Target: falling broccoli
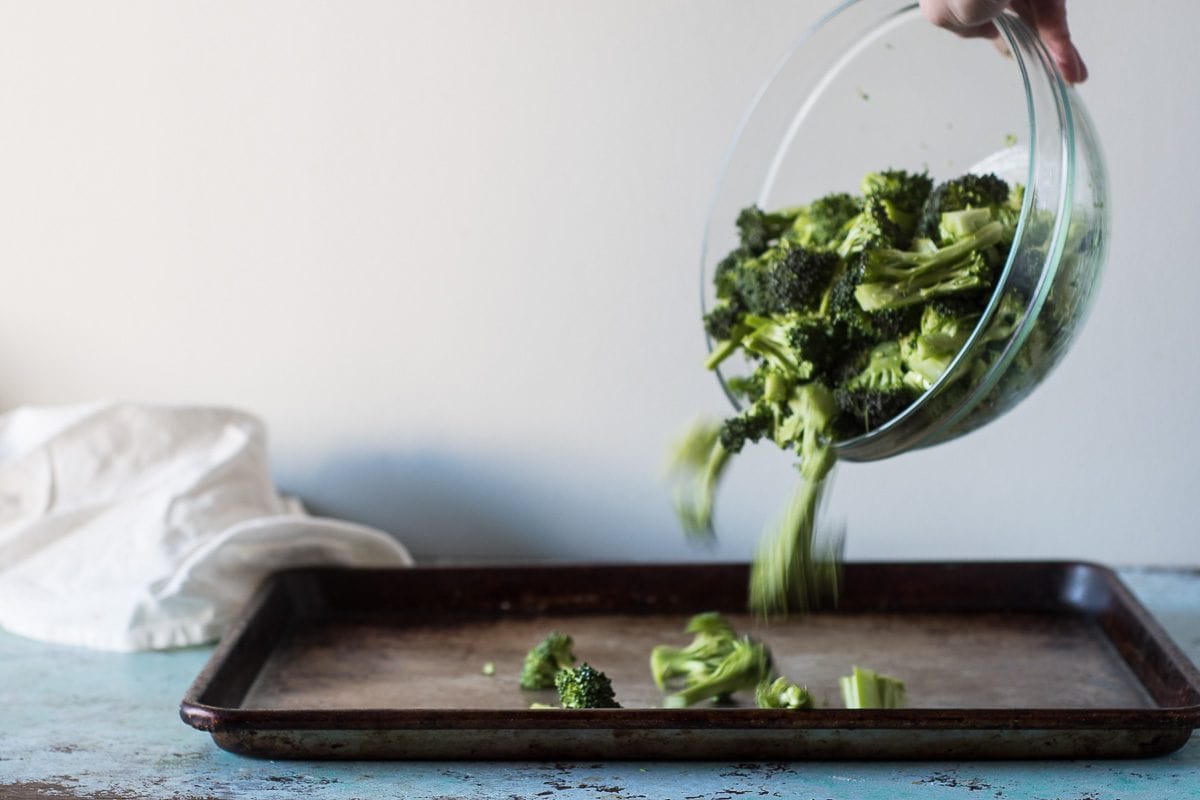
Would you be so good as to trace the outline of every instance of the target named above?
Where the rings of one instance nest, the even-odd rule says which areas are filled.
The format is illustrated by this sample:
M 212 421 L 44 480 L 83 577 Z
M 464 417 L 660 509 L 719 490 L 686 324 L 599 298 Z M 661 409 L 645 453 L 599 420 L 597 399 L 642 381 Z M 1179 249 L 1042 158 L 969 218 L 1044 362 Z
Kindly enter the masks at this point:
M 752 206 L 738 216 L 739 245 L 718 264 L 713 276 L 716 302 L 702 320 L 713 345 L 705 366 L 715 370 L 736 354 L 748 362 L 749 373 L 726 383 L 743 410 L 723 422 L 699 421 L 681 440 L 671 463 L 676 482 L 675 506 L 684 529 L 694 537 L 712 538 L 715 491 L 733 459 L 746 445 L 766 440 L 797 455 L 801 482 L 775 530 L 765 536 L 753 563 L 749 592 L 750 609 L 763 616 L 803 611 L 836 594 L 841 541 L 817 530 L 816 514 L 836 460 L 834 443 L 873 431 L 902 415 L 947 372 L 959 351 L 980 323 L 1008 257 L 1025 193 L 994 175 L 965 175 L 935 186 L 927 175 L 890 169 L 865 176 L 858 196 L 833 193 L 804 206 L 770 212 Z M 1025 298 L 1005 294 L 980 340 L 999 349 L 1024 314 Z M 986 352 L 976 367 L 975 375 L 987 366 Z
M 518 684 L 524 689 L 534 690 L 555 688 L 556 675 L 562 670 L 572 667 L 576 660 L 573 650 L 573 638 L 555 631 L 549 634 L 526 654 Z

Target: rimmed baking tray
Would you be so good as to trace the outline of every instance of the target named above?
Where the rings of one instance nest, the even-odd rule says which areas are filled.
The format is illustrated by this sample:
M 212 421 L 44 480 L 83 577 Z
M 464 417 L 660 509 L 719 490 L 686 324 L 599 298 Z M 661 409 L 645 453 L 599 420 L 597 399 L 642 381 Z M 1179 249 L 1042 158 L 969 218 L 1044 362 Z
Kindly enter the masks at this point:
M 369 570 L 305 569 L 278 573 L 263 584 L 180 703 L 182 719 L 231 752 L 270 758 L 509 759 L 898 759 L 1148 757 L 1180 748 L 1200 723 L 1200 674 L 1111 570 L 1075 562 L 848 563 L 837 609 L 761 624 L 744 614 L 748 567 L 743 564 L 567 565 Z M 763 710 L 741 697 L 741 705 L 665 709 L 648 670 L 648 653 L 658 642 L 683 646 L 691 638 L 682 630 L 691 614 L 711 610 L 727 613 L 737 629 L 766 642 L 780 672 L 809 687 L 819 704 L 809 711 Z M 531 702 L 553 703 L 555 693 L 522 691 L 516 683 L 524 653 L 552 629 L 573 635 L 576 654 L 612 677 L 621 710 L 533 710 Z M 836 680 L 854 665 L 868 666 L 906 680 L 910 707 L 884 710 L 841 709 Z

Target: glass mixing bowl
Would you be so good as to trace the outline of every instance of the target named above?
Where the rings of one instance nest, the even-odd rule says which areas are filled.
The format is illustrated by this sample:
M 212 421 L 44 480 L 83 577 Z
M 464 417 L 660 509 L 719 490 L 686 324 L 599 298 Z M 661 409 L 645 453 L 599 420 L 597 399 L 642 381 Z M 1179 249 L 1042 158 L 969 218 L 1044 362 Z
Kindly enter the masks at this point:
M 797 205 L 834 191 L 856 192 L 863 174 L 882 169 L 927 170 L 936 183 L 968 172 L 993 173 L 1025 188 L 1023 208 L 1009 257 L 979 324 L 944 374 L 904 412 L 874 430 L 836 443 L 839 458 L 854 461 L 876 460 L 957 437 L 995 419 L 1028 395 L 1061 359 L 1085 319 L 1103 262 L 1108 235 L 1105 172 L 1094 128 L 1076 92 L 1064 82 L 1037 35 L 1018 17 L 1006 13 L 996 22 L 1006 54 L 978 39 L 962 39 L 928 24 L 915 3 L 892 0 L 850 0 L 824 17 L 798 41 L 754 100 L 736 132 L 709 213 L 702 254 L 702 305 L 705 311 L 715 302 L 710 278 L 717 262 L 738 243 L 734 222 L 739 210 L 754 203 L 767 210 Z M 731 358 L 717 375 L 736 408 L 740 403 L 725 381 L 738 366 Z

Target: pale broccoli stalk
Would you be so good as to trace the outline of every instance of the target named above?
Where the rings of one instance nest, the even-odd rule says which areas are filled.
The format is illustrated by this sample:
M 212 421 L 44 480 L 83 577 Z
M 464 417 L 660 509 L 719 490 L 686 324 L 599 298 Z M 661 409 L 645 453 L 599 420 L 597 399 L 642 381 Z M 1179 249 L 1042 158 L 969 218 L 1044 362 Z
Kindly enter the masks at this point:
M 759 708 L 774 709 L 811 709 L 814 704 L 813 698 L 806 688 L 790 682 L 786 677 L 778 677 L 774 681 L 766 680 L 760 683 L 756 688 L 756 704 Z
M 873 670 L 855 666 L 852 670 L 852 675 L 840 677 L 839 682 L 845 707 L 851 709 L 902 708 L 906 703 L 906 685 L 898 678 L 877 673 Z
M 547 635 L 544 639 L 528 652 L 524 660 L 519 682 L 521 688 L 534 690 L 554 688 L 556 675 L 561 670 L 570 668 L 576 660 L 573 651 L 573 638 L 555 631 Z

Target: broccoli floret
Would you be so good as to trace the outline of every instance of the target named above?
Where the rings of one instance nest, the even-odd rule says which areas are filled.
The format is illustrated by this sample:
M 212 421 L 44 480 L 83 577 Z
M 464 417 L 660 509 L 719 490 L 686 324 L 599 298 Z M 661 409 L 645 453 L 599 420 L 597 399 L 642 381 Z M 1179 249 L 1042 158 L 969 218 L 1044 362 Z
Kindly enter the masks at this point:
M 864 197 L 875 197 L 892 202 L 899 209 L 908 214 L 913 215 L 919 214 L 925 205 L 933 187 L 933 181 L 927 173 L 912 173 L 902 170 L 885 170 L 878 172 L 868 173 L 864 178 L 860 187 Z
M 791 682 L 785 677 L 779 677 L 773 681 L 765 680 L 756 687 L 756 704 L 759 708 L 774 709 L 811 709 L 814 704 L 813 698 L 807 689 Z
M 710 669 L 697 670 L 687 674 L 684 688 L 665 698 L 664 705 L 669 708 L 680 708 L 690 706 L 707 699 L 724 700 L 737 691 L 754 688 L 770 675 L 772 662 L 770 654 L 765 645 L 748 637 L 742 637 L 731 641 L 728 653 Z
M 715 340 L 722 341 L 730 340 L 736 337 L 740 321 L 746 312 L 738 303 L 722 303 L 717 305 L 704 316 L 704 325 L 706 333 Z
M 979 310 L 965 310 L 935 302 L 925 307 L 918 330 L 900 341 L 901 354 L 906 370 L 904 382 L 918 392 L 923 392 L 932 386 L 949 367 L 952 360 L 970 336 L 980 317 Z
M 692 425 L 678 443 L 672 455 L 668 470 L 675 482 L 675 509 L 682 526 L 689 535 L 705 539 L 712 537 L 712 518 L 716 489 L 729 460 L 730 453 L 721 443 L 722 424 L 708 421 L 700 421 Z
M 905 370 L 901 357 L 901 348 L 899 342 L 891 341 L 877 346 L 870 352 L 866 367 L 834 392 L 835 401 L 843 416 L 849 415 L 856 424 L 856 432 L 864 432 L 872 429 L 895 417 L 912 403 L 918 395 L 905 381 Z M 848 422 L 842 422 L 838 430 L 846 432 L 850 430 Z
M 939 229 L 943 213 L 971 209 L 1008 207 L 1010 199 L 1010 189 L 1006 182 L 993 174 L 978 175 L 966 174 L 937 186 L 930 194 L 920 213 L 915 235 L 940 243 Z M 1017 206 L 1018 211 L 1021 203 L 1018 197 Z
M 798 244 L 784 243 L 765 252 L 755 259 L 744 260 L 729 274 L 730 292 L 728 301 L 749 313 L 760 316 L 796 311 L 815 310 L 820 303 L 838 262 L 835 255 L 806 248 Z
M 740 211 L 736 222 L 742 247 L 751 255 L 756 256 L 766 251 L 793 223 L 798 213 L 796 209 L 773 212 L 765 212 L 757 206 L 751 206 Z
M 658 645 L 651 651 L 650 662 L 651 672 L 657 687 L 665 690 L 673 679 L 711 673 L 721 661 L 731 653 L 736 635 L 731 625 L 718 612 L 706 612 L 693 616 L 684 630 L 694 635 L 693 641 L 685 648 L 676 648 L 665 645 Z
M 756 404 L 737 416 L 727 419 L 722 423 L 719 435 L 719 440 L 722 447 L 728 454 L 735 454 L 741 451 L 747 442 L 757 442 L 770 434 L 775 421 L 770 411 Z
M 562 708 L 567 709 L 619 708 L 610 679 L 602 672 L 595 669 L 585 662 L 576 668 L 570 668 L 559 671 L 555 677 L 554 686 L 557 690 Z
M 861 211 L 861 202 L 847 193 L 834 193 L 820 198 L 801 210 L 786 237 L 804 246 L 821 250 L 829 249 L 841 241 L 845 234 L 848 223 Z
M 573 638 L 555 631 L 549 634 L 526 655 L 519 681 L 521 688 L 532 690 L 555 688 L 555 677 L 560 670 L 570 668 L 576 660 L 573 651 Z
M 836 250 L 842 259 L 870 247 L 901 247 L 905 245 L 908 238 L 903 227 L 891 218 L 889 213 L 894 207 L 877 197 L 868 197 L 865 201 L 861 212 L 849 222 L 846 236 Z
M 864 179 L 861 188 L 868 202 L 876 199 L 895 229 L 892 236 L 892 246 L 908 247 L 916 230 L 919 218 L 932 189 L 932 181 L 926 173 L 910 173 L 899 169 L 868 174 Z
M 904 682 L 896 678 L 881 674 L 866 668 L 853 667 L 851 676 L 842 676 L 839 680 L 845 706 L 849 709 L 902 708 L 906 703 L 906 688 Z
M 855 298 L 863 309 L 869 311 L 903 308 L 945 295 L 978 289 L 991 285 L 994 271 L 978 252 L 999 242 L 1004 234 L 1004 226 L 998 222 L 990 222 L 961 240 L 942 248 L 916 252 L 885 248 L 870 248 L 862 253 L 862 282 L 855 288 Z
M 841 327 L 844 345 L 865 344 L 869 346 L 882 340 L 896 339 L 912 330 L 916 325 L 921 310 L 910 307 L 891 308 L 875 311 L 865 311 L 855 296 L 858 285 L 862 282 L 863 266 L 861 258 L 856 260 L 848 265 L 834 283 L 830 294 L 829 311 L 830 318 Z
M 731 298 L 735 290 L 735 277 L 745 261 L 752 260 L 752 256 L 745 248 L 739 247 L 728 254 L 716 265 L 713 275 L 713 281 L 717 297 L 723 299 Z

